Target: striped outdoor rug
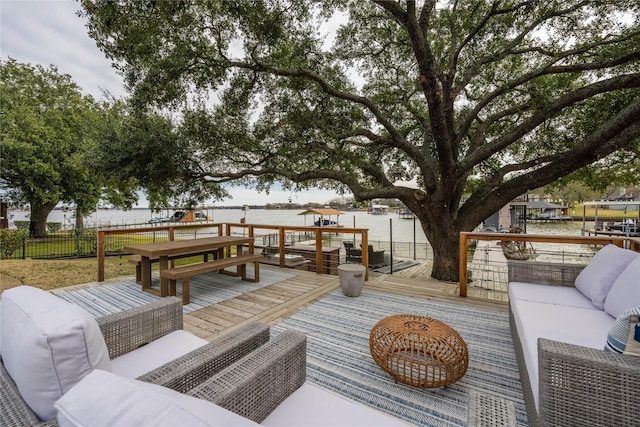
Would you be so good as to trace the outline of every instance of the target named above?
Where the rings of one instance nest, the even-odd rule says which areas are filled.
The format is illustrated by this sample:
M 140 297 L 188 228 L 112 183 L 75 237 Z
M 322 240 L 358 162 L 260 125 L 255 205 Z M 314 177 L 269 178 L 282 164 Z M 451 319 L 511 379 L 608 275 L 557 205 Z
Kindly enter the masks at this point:
M 344 296 L 339 289 L 300 312 L 272 327 L 274 335 L 290 328 L 304 333 L 308 336 L 307 376 L 308 380 L 362 403 L 379 409 L 412 424 L 424 426 L 466 426 L 468 391 L 474 389 L 484 394 L 500 396 L 515 403 L 518 426 L 527 426 L 524 403 L 508 321 L 508 313 L 448 303 L 406 297 L 364 289 L 360 297 L 352 298 Z M 369 351 L 369 332 L 376 323 L 385 316 L 408 313 L 433 317 L 446 323 L 458 331 L 468 345 L 469 367 L 464 377 L 452 386 L 436 389 L 420 389 L 401 384 L 395 384 L 393 379 L 374 363 Z
M 104 284 L 69 290 L 63 289 L 53 291 L 56 295 L 68 301 L 84 308 L 95 317 L 101 316 L 152 302 L 160 298 L 147 292 L 143 292 L 140 285 L 135 282 L 135 277 L 128 277 L 109 281 Z M 183 313 L 186 314 L 194 311 L 288 279 L 294 277 L 295 274 L 273 269 L 260 269 L 260 282 L 244 281 L 239 277 L 214 272 L 195 276 L 190 279 L 190 304 L 183 306 Z M 159 275 L 155 273 L 152 282 L 153 287 L 159 288 Z M 177 281 L 176 292 L 178 297 L 182 297 L 181 280 Z M 253 277 L 253 266 L 247 266 L 247 273 L 249 277 Z

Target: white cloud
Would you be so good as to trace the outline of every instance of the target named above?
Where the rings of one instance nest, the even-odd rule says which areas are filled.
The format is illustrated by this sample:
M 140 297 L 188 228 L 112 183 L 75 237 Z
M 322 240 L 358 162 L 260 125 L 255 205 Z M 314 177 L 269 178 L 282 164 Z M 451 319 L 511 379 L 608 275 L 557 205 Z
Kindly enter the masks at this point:
M 75 15 L 80 6 L 76 1 L 68 0 L 44 1 L 18 0 L 0 0 L 0 57 L 5 61 L 9 56 L 21 63 L 39 64 L 45 67 L 55 65 L 60 73 L 69 74 L 82 89 L 83 93 L 90 94 L 97 99 L 103 99 L 103 89 L 118 97 L 125 96 L 123 80 L 88 35 L 85 26 L 85 20 Z

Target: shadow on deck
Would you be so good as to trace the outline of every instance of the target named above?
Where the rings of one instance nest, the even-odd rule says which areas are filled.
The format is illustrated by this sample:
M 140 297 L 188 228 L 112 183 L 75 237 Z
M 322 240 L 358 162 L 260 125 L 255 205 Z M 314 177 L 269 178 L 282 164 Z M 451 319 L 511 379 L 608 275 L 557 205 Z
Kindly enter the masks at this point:
M 184 318 L 184 328 L 205 339 L 210 339 L 226 331 L 234 329 L 251 321 L 256 321 L 272 325 L 277 323 L 339 288 L 338 276 L 295 270 L 286 270 L 295 273 L 294 277 L 279 282 L 186 314 Z M 469 296 L 464 298 L 459 296 L 459 287 L 457 283 L 442 282 L 427 278 L 423 275 L 430 265 L 420 265 L 392 274 L 371 273 L 363 288 L 412 297 L 472 305 L 506 311 L 508 307 L 502 298 L 487 299 L 488 291 L 481 289 L 470 288 Z M 273 267 L 263 266 L 265 270 Z

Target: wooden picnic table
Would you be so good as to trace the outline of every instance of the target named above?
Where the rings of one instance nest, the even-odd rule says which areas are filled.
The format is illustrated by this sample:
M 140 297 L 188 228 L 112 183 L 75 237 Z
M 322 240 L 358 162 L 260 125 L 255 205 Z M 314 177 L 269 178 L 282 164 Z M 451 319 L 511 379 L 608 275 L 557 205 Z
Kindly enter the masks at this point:
M 236 245 L 236 254 L 242 254 L 242 245 L 248 245 L 248 254 L 253 254 L 253 237 L 227 236 L 216 236 L 216 237 L 181 240 L 126 246 L 124 249 L 125 252 L 141 256 L 141 278 L 143 290 L 152 293 L 157 293 L 151 286 L 151 270 L 152 260 L 158 259 L 160 271 L 169 269 L 169 259 L 171 258 L 202 254 L 217 253 L 218 260 L 231 255 L 231 247 Z M 160 276 L 160 296 L 169 296 L 170 291 L 169 286 L 169 279 Z

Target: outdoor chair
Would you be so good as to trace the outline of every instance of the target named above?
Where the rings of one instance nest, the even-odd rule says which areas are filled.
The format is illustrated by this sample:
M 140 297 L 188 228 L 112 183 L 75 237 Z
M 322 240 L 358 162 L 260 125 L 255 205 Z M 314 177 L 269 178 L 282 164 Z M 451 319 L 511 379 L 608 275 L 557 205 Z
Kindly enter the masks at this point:
M 253 322 L 209 342 L 183 330 L 182 301 L 174 297 L 163 298 L 156 302 L 102 317 L 94 320 L 86 311 L 45 291 L 25 286 L 4 291 L 0 304 L 1 333 L 0 340 L 0 425 L 56 425 L 54 403 L 85 376 L 96 369 L 110 370 L 119 376 L 137 379 L 185 393 L 269 341 L 269 326 Z
M 373 245 L 368 245 L 368 260 L 369 268 L 377 268 L 385 266 L 384 250 L 376 251 L 374 250 Z
M 245 425 L 296 426 L 305 420 L 317 426 L 332 426 L 342 424 L 357 426 L 379 425 L 392 426 L 405 424 L 381 412 L 345 398 L 306 381 L 306 335 L 293 331 L 284 331 L 269 340 L 269 327 L 254 322 L 220 337 L 137 378 L 116 373 L 112 362 L 112 373 L 102 366 L 92 366 L 86 371 L 86 361 L 68 354 L 60 370 L 71 368 L 82 377 L 73 384 L 61 378 L 59 384 L 67 386 L 62 396 L 54 398 L 55 417 L 43 423 L 22 396 L 30 390 L 19 377 L 17 386 L 8 370 L 14 370 L 15 347 L 23 346 L 11 331 L 13 326 L 10 316 L 22 317 L 16 309 L 21 296 L 38 303 L 31 304 L 27 301 L 25 310 L 32 318 L 41 320 L 52 304 L 58 317 L 39 325 L 49 337 L 51 360 L 59 359 L 62 348 L 69 354 L 68 330 L 75 328 L 78 318 L 89 313 L 46 292 L 31 289 L 15 292 L 5 291 L 0 305 L 2 363 L 0 367 L 0 425 L 36 426 L 151 425 Z M 185 350 L 189 342 L 174 342 L 172 347 L 153 348 L 155 342 L 175 332 L 185 332 L 175 328 L 182 325 L 181 300 L 168 296 L 155 303 L 95 320 L 84 318 L 83 335 L 90 343 L 95 337 L 95 331 L 91 331 L 91 322 L 104 336 L 105 352 L 114 355 L 142 352 L 142 360 L 130 367 L 132 371 L 158 362 L 147 360 L 158 353 L 170 352 L 173 347 Z M 48 365 L 38 368 L 33 366 L 33 356 L 41 356 L 39 346 L 28 343 L 32 354 L 21 349 L 27 370 L 39 389 L 47 389 L 47 374 L 61 374 Z M 29 324 L 19 330 L 21 336 L 29 335 Z M 152 339 L 151 343 L 132 351 L 128 351 Z M 87 348 L 83 355 L 100 353 Z
M 362 253 L 361 249 L 356 248 L 353 243 L 345 241 L 343 242 L 346 252 L 346 261 L 349 262 L 357 262 L 357 263 L 361 262 L 362 258 Z

